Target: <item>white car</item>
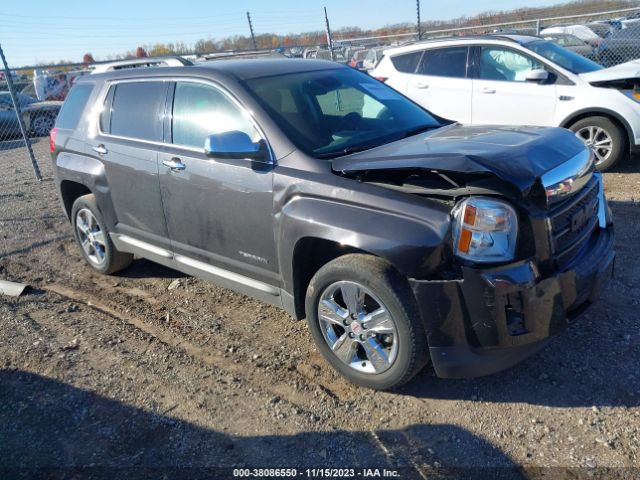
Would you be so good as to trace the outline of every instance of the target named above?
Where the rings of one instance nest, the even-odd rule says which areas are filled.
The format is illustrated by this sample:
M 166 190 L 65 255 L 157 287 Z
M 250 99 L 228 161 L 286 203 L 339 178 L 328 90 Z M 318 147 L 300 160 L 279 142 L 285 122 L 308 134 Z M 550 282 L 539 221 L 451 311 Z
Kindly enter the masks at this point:
M 370 74 L 389 85 L 440 117 L 466 124 L 555 126 L 571 129 L 589 145 L 593 147 L 599 169 L 606 170 L 623 158 L 629 151 L 638 149 L 640 144 L 640 91 L 640 61 L 630 62 L 607 69 L 573 52 L 538 37 L 511 35 L 500 35 L 427 41 L 385 50 L 383 59 Z
M 587 25 L 560 25 L 546 28 L 541 31 L 539 35 L 544 36 L 550 34 L 570 34 L 575 36 L 587 43 L 593 47 L 598 47 L 602 41 L 602 37 L 593 29 Z

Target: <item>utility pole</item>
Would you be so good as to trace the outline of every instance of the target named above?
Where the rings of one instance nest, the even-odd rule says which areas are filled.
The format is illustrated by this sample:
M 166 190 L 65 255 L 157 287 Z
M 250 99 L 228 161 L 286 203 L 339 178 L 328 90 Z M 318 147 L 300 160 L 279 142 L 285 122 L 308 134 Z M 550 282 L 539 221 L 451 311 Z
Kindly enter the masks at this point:
M 254 49 L 257 49 L 257 45 L 255 37 L 251 19 L 249 10 L 248 12 L 247 10 L 246 14 L 248 22 L 252 40 Z
M 41 173 L 30 143 L 28 133 L 25 126 L 19 101 L 18 102 L 10 71 L 8 67 L 4 53 L 0 44 L 0 56 L 2 61 L 5 74 L 5 78 L 9 91 L 17 118 L 21 133 L 25 142 L 26 147 L 31 160 L 32 166 L 37 180 L 41 182 L 42 178 Z
M 324 7 L 324 11 L 326 27 L 326 33 L 327 41 L 331 59 L 333 61 L 335 60 L 334 55 L 333 43 L 332 38 L 327 11 L 326 7 Z
M 421 22 L 420 15 L 420 0 L 416 0 L 417 22 L 417 34 L 418 40 L 421 40 L 422 38 Z

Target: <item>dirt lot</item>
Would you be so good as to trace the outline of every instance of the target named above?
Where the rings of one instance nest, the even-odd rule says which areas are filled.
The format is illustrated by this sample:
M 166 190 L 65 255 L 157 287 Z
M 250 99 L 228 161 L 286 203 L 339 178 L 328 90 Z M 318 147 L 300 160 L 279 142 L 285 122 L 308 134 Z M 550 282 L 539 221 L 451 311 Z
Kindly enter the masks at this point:
M 0 156 L 0 279 L 27 282 L 35 288 L 21 298 L 0 297 L 0 478 L 30 478 L 38 473 L 61 478 L 231 478 L 232 472 L 215 467 L 298 467 L 344 467 L 396 469 L 405 478 L 636 478 L 640 477 L 640 260 L 637 252 L 640 234 L 640 164 L 637 160 L 606 176 L 606 187 L 617 224 L 617 262 L 615 275 L 600 301 L 569 330 L 538 355 L 508 371 L 480 379 L 457 381 L 437 379 L 429 367 L 398 392 L 374 392 L 354 387 L 333 373 L 313 346 L 304 322 L 295 322 L 283 312 L 243 296 L 142 260 L 115 277 L 95 276 L 83 262 L 56 197 L 46 140 L 34 145 L 46 180 L 36 183 L 24 150 L 5 147 Z

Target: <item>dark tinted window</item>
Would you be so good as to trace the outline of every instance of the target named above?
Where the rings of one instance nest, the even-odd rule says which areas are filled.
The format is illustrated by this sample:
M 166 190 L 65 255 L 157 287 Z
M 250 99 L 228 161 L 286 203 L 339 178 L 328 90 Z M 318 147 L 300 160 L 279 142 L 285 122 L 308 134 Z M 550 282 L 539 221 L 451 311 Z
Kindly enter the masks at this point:
M 394 66 L 399 72 L 410 73 L 414 73 L 419 61 L 423 51 L 419 51 L 406 54 L 393 56 L 391 60 Z
M 199 83 L 177 82 L 173 108 L 173 143 L 198 148 L 204 148 L 205 139 L 209 135 L 231 131 L 242 131 L 251 137 L 254 142 L 260 141 L 260 137 L 246 113 L 217 88 Z
M 166 85 L 162 82 L 133 82 L 131 83 L 123 83 L 116 85 L 111 114 L 110 133 L 114 135 L 152 141 L 162 141 L 162 115 L 164 110 Z
M 70 129 L 76 129 L 89 97 L 93 89 L 93 85 L 89 84 L 81 84 L 73 87 L 70 91 L 60 111 L 55 125 L 59 128 Z
M 425 50 L 418 72 L 418 73 L 426 75 L 464 78 L 466 75 L 466 70 L 468 47 L 453 47 L 451 48 L 445 48 Z

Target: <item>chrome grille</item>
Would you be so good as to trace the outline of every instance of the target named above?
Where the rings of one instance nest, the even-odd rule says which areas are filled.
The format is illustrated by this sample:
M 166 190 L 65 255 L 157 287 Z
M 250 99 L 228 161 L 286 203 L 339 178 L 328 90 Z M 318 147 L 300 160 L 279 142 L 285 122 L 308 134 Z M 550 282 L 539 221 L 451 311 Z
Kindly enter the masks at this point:
M 560 265 L 568 261 L 578 252 L 579 248 L 589 237 L 598 223 L 598 195 L 599 183 L 596 178 L 592 178 L 586 186 L 581 191 L 553 209 L 550 213 L 550 220 L 551 238 L 554 258 Z

